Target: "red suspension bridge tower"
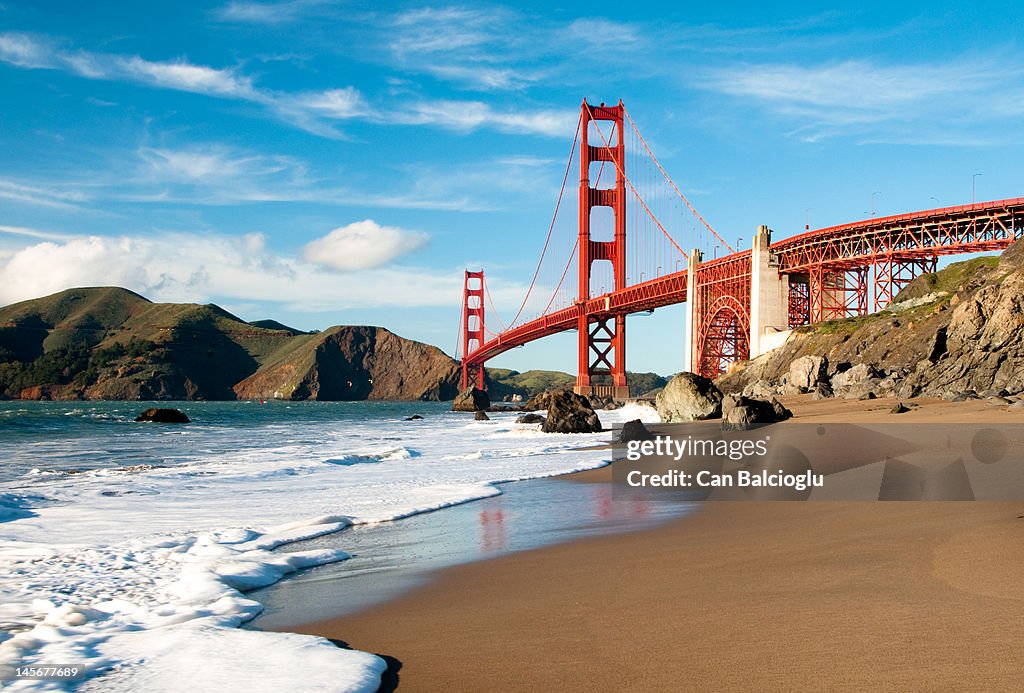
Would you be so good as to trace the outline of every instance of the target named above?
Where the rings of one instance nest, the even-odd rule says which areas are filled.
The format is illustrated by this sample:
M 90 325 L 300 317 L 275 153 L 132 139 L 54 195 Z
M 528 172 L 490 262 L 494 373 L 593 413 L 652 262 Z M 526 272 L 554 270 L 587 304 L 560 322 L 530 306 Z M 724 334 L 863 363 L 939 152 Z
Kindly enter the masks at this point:
M 477 272 L 466 270 L 464 280 L 464 286 L 462 320 L 462 354 L 468 354 L 482 346 L 484 342 L 484 274 L 483 270 Z M 471 384 L 479 389 L 484 389 L 484 363 L 469 363 L 464 357 L 461 364 L 461 389 L 467 389 Z
M 579 282 L 577 302 L 580 308 L 577 320 L 578 340 L 578 367 L 575 392 L 586 396 L 595 395 L 628 398 L 625 359 L 625 313 L 595 316 L 587 310 L 591 293 L 591 279 L 594 262 L 611 262 L 615 292 L 626 288 L 626 209 L 625 178 L 624 109 L 621 99 L 616 106 L 590 106 L 585 100 L 582 105 L 581 126 L 579 205 Z M 614 220 L 613 240 L 594 240 L 592 211 L 601 207 L 611 208 Z M 615 168 L 614 186 L 607 188 L 592 187 L 590 183 L 591 164 L 595 162 L 610 162 Z M 600 143 L 593 145 L 588 141 L 591 121 L 611 121 L 613 133 L 607 139 L 599 128 Z

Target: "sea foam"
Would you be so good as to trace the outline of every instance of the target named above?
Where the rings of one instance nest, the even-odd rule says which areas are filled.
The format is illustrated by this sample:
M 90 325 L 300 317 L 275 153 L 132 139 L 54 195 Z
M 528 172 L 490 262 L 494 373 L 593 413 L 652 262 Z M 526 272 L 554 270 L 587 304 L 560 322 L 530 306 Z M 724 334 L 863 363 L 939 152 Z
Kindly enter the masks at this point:
M 321 638 L 292 634 L 250 632 L 237 628 L 263 609 L 244 593 L 273 583 L 299 570 L 349 558 L 341 550 L 277 550 L 302 540 L 342 530 L 352 524 L 388 521 L 500 493 L 495 482 L 539 477 L 602 466 L 608 453 L 590 449 L 607 434 L 568 435 L 539 433 L 536 426 L 514 425 L 514 414 L 494 414 L 492 422 L 474 422 L 456 414 L 438 413 L 412 427 L 400 421 L 340 421 L 330 425 L 282 424 L 280 418 L 254 432 L 190 425 L 187 448 L 158 432 L 146 438 L 147 455 L 164 461 L 71 475 L 29 474 L 6 485 L 0 496 L 0 588 L 0 666 L 85 664 L 91 675 L 83 682 L 16 681 L 10 690 L 237 690 L 376 691 L 385 663 L 375 655 L 338 648 Z M 95 446 L 96 440 L 64 440 L 59 454 L 75 456 L 75 447 Z M 605 424 L 637 417 L 635 411 L 599 412 Z

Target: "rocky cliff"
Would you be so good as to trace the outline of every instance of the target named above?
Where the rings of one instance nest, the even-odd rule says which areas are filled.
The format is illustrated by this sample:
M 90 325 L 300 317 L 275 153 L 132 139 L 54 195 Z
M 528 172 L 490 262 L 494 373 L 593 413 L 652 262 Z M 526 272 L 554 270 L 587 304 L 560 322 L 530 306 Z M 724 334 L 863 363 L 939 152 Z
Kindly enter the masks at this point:
M 1024 393 L 1024 246 L 1016 242 L 1000 258 L 986 257 L 955 263 L 935 274 L 922 275 L 902 290 L 890 308 L 871 315 L 797 328 L 783 346 L 740 366 L 717 382 L 724 391 L 759 395 L 813 391 L 820 397 L 867 398 L 890 395 L 902 397 L 931 396 L 952 399 Z
M 285 347 L 271 355 L 259 369 L 233 387 L 237 396 L 244 399 L 271 398 L 328 400 L 397 399 L 451 400 L 458 391 L 459 375 L 457 363 L 435 347 L 401 338 L 382 327 L 332 327 L 322 333 L 297 337 Z
M 272 321 L 246 322 L 214 305 L 152 303 L 138 294 L 116 287 L 71 289 L 51 296 L 0 308 L 0 396 L 33 399 L 234 399 L 238 397 L 270 398 L 276 395 L 293 399 L 442 399 L 454 396 L 456 363 L 436 348 L 401 338 L 380 327 L 336 327 L 319 334 L 306 334 Z

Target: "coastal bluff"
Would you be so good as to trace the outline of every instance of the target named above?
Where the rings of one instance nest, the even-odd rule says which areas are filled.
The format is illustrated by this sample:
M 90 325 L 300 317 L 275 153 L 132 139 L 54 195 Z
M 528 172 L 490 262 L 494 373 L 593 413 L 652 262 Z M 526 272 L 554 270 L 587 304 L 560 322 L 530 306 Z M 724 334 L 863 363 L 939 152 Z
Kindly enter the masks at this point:
M 160 400 L 232 400 L 239 399 L 352 400 L 376 399 L 417 400 L 451 399 L 458 391 L 458 363 L 435 347 L 401 337 L 379 326 L 334 326 L 320 332 L 303 332 L 270 320 L 247 322 L 215 305 L 155 303 L 138 294 L 119 287 L 76 288 L 0 308 L 0 398 L 19 399 Z

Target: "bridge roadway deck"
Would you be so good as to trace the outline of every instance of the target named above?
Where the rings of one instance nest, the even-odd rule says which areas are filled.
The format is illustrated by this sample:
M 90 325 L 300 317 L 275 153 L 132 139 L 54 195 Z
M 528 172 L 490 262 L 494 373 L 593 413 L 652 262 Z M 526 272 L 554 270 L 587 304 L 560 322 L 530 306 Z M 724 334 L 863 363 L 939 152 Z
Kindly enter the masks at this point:
M 816 266 L 839 269 L 863 266 L 879 258 L 907 259 L 1002 249 L 1024 234 L 1024 197 L 874 218 L 811 231 L 777 241 L 771 245 L 772 254 L 778 259 L 781 274 L 805 272 Z M 688 269 L 592 298 L 512 328 L 487 342 L 464 359 L 470 364 L 480 364 L 511 349 L 552 334 L 577 328 L 581 310 L 594 320 L 650 310 L 687 301 Z M 730 265 L 738 264 L 751 254 L 747 250 L 700 264 L 698 281 L 716 282 L 728 278 Z

